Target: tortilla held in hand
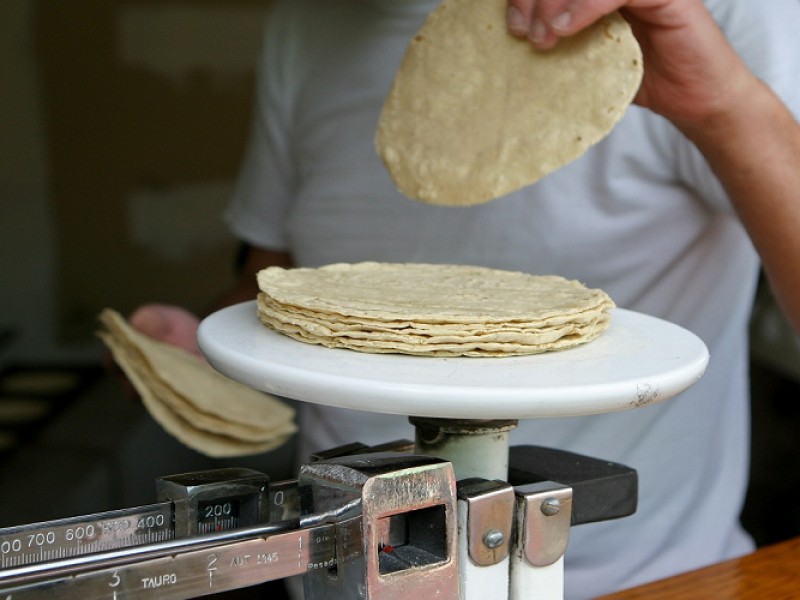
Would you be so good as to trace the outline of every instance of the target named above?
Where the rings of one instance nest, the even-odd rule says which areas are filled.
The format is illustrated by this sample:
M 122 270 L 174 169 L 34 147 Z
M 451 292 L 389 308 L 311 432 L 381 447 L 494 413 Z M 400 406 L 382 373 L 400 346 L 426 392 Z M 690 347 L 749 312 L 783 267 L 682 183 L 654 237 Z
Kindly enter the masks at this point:
M 270 328 L 303 342 L 370 353 L 394 353 L 430 356 L 504 357 L 567 349 L 593 340 L 607 328 L 614 303 L 605 292 L 558 276 L 541 276 L 474 266 L 368 262 L 355 264 L 335 264 L 315 269 L 308 268 L 286 269 L 271 267 L 259 272 L 258 316 Z
M 377 150 L 391 176 L 403 194 L 426 203 L 442 205 L 472 205 L 487 202 L 530 184 L 581 156 L 586 150 L 606 136 L 623 115 L 639 88 L 643 71 L 642 54 L 627 22 L 615 12 L 577 35 L 560 41 L 554 50 L 541 51 L 508 33 L 505 23 L 506 0 L 443 0 L 411 41 L 380 115 L 376 139 Z
M 227 378 L 196 357 L 177 347 L 152 339 L 136 330 L 116 311 L 106 309 L 99 315 L 103 328 L 99 333 L 115 360 L 134 386 L 151 416 L 170 434 L 185 445 L 210 457 L 233 457 L 263 453 L 281 446 L 295 433 L 294 410 L 280 400 Z

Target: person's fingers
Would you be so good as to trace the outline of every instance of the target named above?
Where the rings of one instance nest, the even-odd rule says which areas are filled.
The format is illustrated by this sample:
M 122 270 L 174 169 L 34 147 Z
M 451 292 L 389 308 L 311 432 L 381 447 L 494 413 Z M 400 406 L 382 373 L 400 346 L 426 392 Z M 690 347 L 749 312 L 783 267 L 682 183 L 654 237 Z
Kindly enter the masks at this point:
M 541 8 L 540 18 L 544 20 L 550 30 L 560 37 L 572 35 L 587 27 L 601 18 L 628 5 L 633 6 L 637 5 L 658 4 L 658 0 L 650 2 L 638 2 L 634 0 L 579 0 L 555 1 L 549 4 L 545 1 Z
M 624 0 L 508 0 L 507 15 L 507 27 L 513 35 L 526 38 L 536 47 L 542 49 L 553 48 L 562 37 L 575 34 L 604 16 L 628 3 Z
M 507 5 L 507 26 L 511 34 L 523 38 L 527 38 L 530 30 L 535 4 L 535 0 L 508 0 Z
M 137 330 L 154 339 L 177 346 L 199 356 L 201 355 L 196 339 L 199 320 L 195 315 L 180 307 L 160 304 L 146 304 L 135 310 L 129 317 L 129 323 Z
M 548 14 L 548 11 L 552 12 L 552 8 L 545 5 L 551 4 L 553 0 L 508 0 L 506 18 L 508 30 L 511 34 L 521 38 L 526 38 L 534 45 L 541 48 L 553 47 L 559 38 L 549 29 L 546 21 L 542 19 L 542 14 Z M 568 0 L 556 0 L 563 4 Z
M 560 36 L 553 27 L 553 19 L 559 24 L 558 15 L 570 13 L 566 10 L 571 0 L 508 0 L 506 17 L 507 27 L 512 35 L 529 40 L 534 46 L 544 49 L 552 47 L 557 43 Z
M 132 327 L 150 337 L 160 340 L 169 334 L 170 326 L 168 318 L 164 314 L 165 306 L 153 304 L 147 304 L 138 308 L 130 315 L 128 320 Z

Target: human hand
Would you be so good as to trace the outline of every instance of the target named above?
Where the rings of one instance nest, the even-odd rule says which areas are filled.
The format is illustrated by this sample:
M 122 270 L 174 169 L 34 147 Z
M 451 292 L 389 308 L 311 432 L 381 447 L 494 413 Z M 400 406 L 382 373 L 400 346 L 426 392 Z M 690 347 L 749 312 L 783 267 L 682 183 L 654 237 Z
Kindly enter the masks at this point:
M 728 114 L 737 110 L 740 103 L 744 102 L 756 80 L 729 44 L 701 0 L 508 0 L 508 28 L 513 35 L 526 38 L 537 48 L 545 50 L 556 46 L 560 38 L 575 34 L 603 16 L 617 10 L 627 19 L 643 51 L 645 71 L 643 81 L 635 102 L 669 119 L 680 128 L 692 130 L 719 116 L 723 122 Z
M 199 324 L 198 317 L 186 310 L 177 306 L 151 303 L 143 305 L 135 310 L 129 317 L 129 322 L 131 326 L 153 339 L 173 345 L 202 358 L 202 354 L 199 348 L 196 337 Z

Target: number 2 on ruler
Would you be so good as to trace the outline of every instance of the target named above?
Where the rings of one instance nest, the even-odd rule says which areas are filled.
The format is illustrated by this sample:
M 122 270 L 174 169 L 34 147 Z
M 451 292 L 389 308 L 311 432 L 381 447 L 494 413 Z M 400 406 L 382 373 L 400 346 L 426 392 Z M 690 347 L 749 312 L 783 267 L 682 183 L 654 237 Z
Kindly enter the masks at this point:
M 213 587 L 213 579 L 214 573 L 217 569 L 216 562 L 217 564 L 218 559 L 216 554 L 210 554 L 208 557 L 209 561 L 208 564 L 207 569 L 209 576 L 209 587 Z

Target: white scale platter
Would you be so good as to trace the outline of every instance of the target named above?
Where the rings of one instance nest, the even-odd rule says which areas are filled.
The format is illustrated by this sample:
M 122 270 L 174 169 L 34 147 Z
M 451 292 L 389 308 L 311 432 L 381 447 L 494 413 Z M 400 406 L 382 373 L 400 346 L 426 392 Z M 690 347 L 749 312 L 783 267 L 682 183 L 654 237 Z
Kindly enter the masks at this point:
M 564 351 L 520 357 L 494 358 L 440 358 L 387 354 L 368 354 L 342 349 L 330 349 L 297 341 L 266 328 L 257 318 L 255 301 L 230 306 L 209 316 L 199 325 L 198 342 L 208 361 L 223 374 L 255 389 L 298 400 L 326 405 L 385 413 L 427 417 L 473 419 L 518 419 L 572 416 L 619 411 L 667 400 L 692 386 L 704 373 L 710 358 L 706 346 L 694 333 L 664 320 L 620 308 L 614 310 L 609 328 L 596 341 Z

